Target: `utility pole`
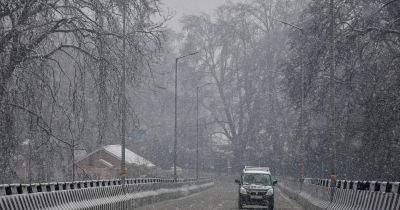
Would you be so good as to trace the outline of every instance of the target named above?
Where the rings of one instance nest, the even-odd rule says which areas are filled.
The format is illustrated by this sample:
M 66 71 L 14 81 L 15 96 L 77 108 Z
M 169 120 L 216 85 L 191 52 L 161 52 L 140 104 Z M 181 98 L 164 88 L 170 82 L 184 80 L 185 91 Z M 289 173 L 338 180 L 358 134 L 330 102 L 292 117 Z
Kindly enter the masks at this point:
M 72 141 L 72 142 L 70 146 L 72 158 L 72 181 L 75 181 L 75 139 L 73 136 Z
M 302 155 L 302 160 L 300 176 L 302 182 L 304 178 L 305 162 L 305 154 L 304 129 L 304 59 L 305 51 L 303 46 L 301 52 L 302 52 L 301 59 L 301 103 L 300 123 L 300 135 Z M 301 32 L 302 39 L 304 36 L 304 35 L 302 30 L 298 30 Z
M 174 154 L 173 158 L 174 164 L 174 180 L 177 181 L 177 173 L 176 169 L 177 161 L 177 96 L 177 89 L 178 69 L 178 62 L 179 58 L 176 58 L 175 65 L 175 93 L 174 110 L 174 146 L 173 150 Z
M 123 3 L 122 7 L 123 31 L 122 62 L 122 66 L 121 87 L 121 118 L 122 116 L 121 125 L 121 169 L 120 173 L 121 179 L 121 184 L 123 188 L 125 186 L 126 172 L 125 154 L 126 140 L 126 110 L 127 106 L 126 93 L 126 0 L 123 0 L 122 3 Z
M 74 144 L 72 147 L 72 152 L 71 150 L 72 156 L 72 181 L 75 181 L 75 159 Z
M 98 23 L 101 32 L 97 36 L 97 49 L 100 59 L 98 67 L 99 72 L 98 77 L 99 82 L 98 93 L 98 101 L 99 105 L 98 112 L 98 128 L 97 147 L 103 146 L 105 135 L 107 132 L 107 112 L 108 108 L 106 95 L 107 89 L 106 81 L 107 77 L 107 69 L 105 60 L 104 45 L 104 38 L 103 34 L 104 30 L 104 22 L 102 14 L 102 9 L 97 9 L 96 10 L 96 22 Z M 97 3 L 95 7 L 100 8 L 100 1 L 96 1 Z
M 335 111 L 336 113 L 335 106 L 335 28 L 334 5 L 334 0 L 330 0 L 329 10 L 330 12 L 330 21 L 329 34 L 330 32 L 329 41 L 329 54 L 330 74 L 329 78 L 330 82 L 330 110 L 330 122 L 329 127 L 330 139 L 330 151 L 331 155 L 330 160 L 330 168 L 331 172 L 330 177 L 330 189 L 331 187 L 330 196 L 330 200 L 332 203 L 336 190 L 336 179 L 337 179 L 335 162 L 336 156 L 336 126 Z
M 298 155 L 301 159 L 300 172 L 300 179 L 302 180 L 304 179 L 305 161 L 305 151 L 304 132 L 304 99 L 305 95 L 304 80 L 304 60 L 303 56 L 305 55 L 305 51 L 303 46 L 301 50 L 302 54 L 300 58 L 301 60 L 300 66 L 301 76 L 301 104 L 300 117 L 299 128 L 300 152 L 304 152 L 302 154 Z M 301 36 L 304 43 L 305 43 L 305 39 L 306 37 L 302 28 L 301 27 L 287 22 L 271 17 L 269 17 L 273 20 L 288 26 L 299 31 L 300 36 Z
M 329 34 L 330 32 L 329 41 L 329 56 L 330 74 L 329 78 L 330 82 L 330 118 L 331 116 L 330 123 L 330 135 L 331 153 L 330 164 L 331 174 L 336 174 L 335 160 L 336 152 L 336 142 L 335 135 L 336 137 L 335 126 L 336 126 L 335 119 L 335 39 L 335 28 L 334 5 L 334 0 L 330 0 L 329 10 L 330 12 L 330 21 Z
M 301 62 L 300 66 L 301 70 L 301 102 L 300 123 L 300 148 L 301 158 L 300 179 L 299 178 L 300 185 L 300 190 L 301 192 L 303 188 L 303 184 L 305 176 L 305 172 L 306 152 L 305 147 L 306 147 L 305 143 L 304 132 L 304 59 L 305 51 L 303 46 L 301 49 L 302 56 L 301 54 Z M 302 30 L 299 30 L 302 38 L 303 41 L 304 39 L 304 35 Z M 304 40 L 303 43 L 305 43 Z
M 177 85 L 178 77 L 178 65 L 179 59 L 183 59 L 183 58 L 197 54 L 199 52 L 192 52 L 194 53 L 187 54 L 180 57 L 177 57 L 175 61 L 175 102 L 174 109 L 175 107 L 174 122 L 174 149 L 173 153 L 174 153 L 173 159 L 174 163 L 174 180 L 177 181 L 177 140 L 177 104 L 178 94 L 177 96 L 178 88 L 178 83 Z
M 196 90 L 196 180 L 200 179 L 199 178 L 199 88 L 201 87 L 197 87 Z

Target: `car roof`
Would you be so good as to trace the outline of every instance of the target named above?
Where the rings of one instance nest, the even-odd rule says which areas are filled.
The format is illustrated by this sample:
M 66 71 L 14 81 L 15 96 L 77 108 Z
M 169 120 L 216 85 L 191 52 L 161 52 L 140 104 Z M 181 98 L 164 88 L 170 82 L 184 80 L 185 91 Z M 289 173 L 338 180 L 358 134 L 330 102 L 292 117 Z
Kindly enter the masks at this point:
M 269 175 L 271 174 L 269 168 L 267 167 L 259 167 L 249 166 L 245 166 L 244 170 L 243 168 L 243 173 L 250 173 L 265 174 L 269 174 Z
M 254 170 L 247 170 L 242 172 L 245 174 L 266 174 L 270 175 L 272 174 L 268 171 Z

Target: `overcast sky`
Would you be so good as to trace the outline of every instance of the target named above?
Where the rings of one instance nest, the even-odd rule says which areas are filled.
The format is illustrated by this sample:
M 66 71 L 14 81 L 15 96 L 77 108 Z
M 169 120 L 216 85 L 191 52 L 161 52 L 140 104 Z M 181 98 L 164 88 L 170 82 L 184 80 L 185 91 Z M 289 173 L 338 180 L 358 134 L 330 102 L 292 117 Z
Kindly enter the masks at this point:
M 226 1 L 224 0 L 162 0 L 165 9 L 169 9 L 171 12 L 175 12 L 176 14 L 173 19 L 172 19 L 168 25 L 170 27 L 174 29 L 175 30 L 180 31 L 182 26 L 179 22 L 179 20 L 182 16 L 186 15 L 195 14 L 202 12 L 210 13 L 211 12 L 220 5 L 221 5 Z

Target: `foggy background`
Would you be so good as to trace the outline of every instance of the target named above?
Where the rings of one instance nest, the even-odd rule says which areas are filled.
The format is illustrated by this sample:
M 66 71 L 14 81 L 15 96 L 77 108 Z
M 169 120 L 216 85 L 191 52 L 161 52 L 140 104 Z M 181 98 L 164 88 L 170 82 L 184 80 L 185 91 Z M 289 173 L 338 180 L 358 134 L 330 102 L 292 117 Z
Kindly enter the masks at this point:
M 236 173 L 246 165 L 269 166 L 273 174 L 281 176 L 326 178 L 334 169 L 340 179 L 396 181 L 400 179 L 399 149 L 400 113 L 400 36 L 400 1 L 364 0 L 336 0 L 334 6 L 327 0 L 253 0 L 243 1 L 201 0 L 151 0 L 127 1 L 126 7 L 119 1 L 103 1 L 73 0 L 67 7 L 55 0 L 33 1 L 1 0 L 0 34 L 0 183 L 23 183 L 118 178 L 120 173 L 119 158 L 112 149 L 121 144 L 123 117 L 126 112 L 126 146 L 133 154 L 127 177 L 169 177 L 173 176 L 175 99 L 175 58 L 191 55 L 178 60 L 177 135 L 177 163 L 180 177 L 194 177 L 197 165 L 202 175 Z M 124 50 L 122 15 L 123 7 L 127 11 L 125 54 Z M 122 70 L 124 59 L 126 63 L 125 78 Z M 126 92 L 121 86 L 126 79 Z M 127 107 L 122 106 L 126 96 Z

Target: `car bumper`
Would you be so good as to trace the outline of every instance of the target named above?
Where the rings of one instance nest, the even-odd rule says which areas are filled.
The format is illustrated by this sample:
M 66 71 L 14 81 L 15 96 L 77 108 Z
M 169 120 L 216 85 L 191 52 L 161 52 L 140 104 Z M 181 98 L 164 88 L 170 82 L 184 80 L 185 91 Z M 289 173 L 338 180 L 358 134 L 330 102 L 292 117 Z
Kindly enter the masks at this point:
M 273 205 L 274 199 L 274 195 L 268 196 L 265 195 L 261 197 L 263 198 L 255 198 L 252 196 L 244 194 L 240 194 L 240 199 L 242 203 L 242 204 L 247 205 L 259 205 L 266 206 Z

